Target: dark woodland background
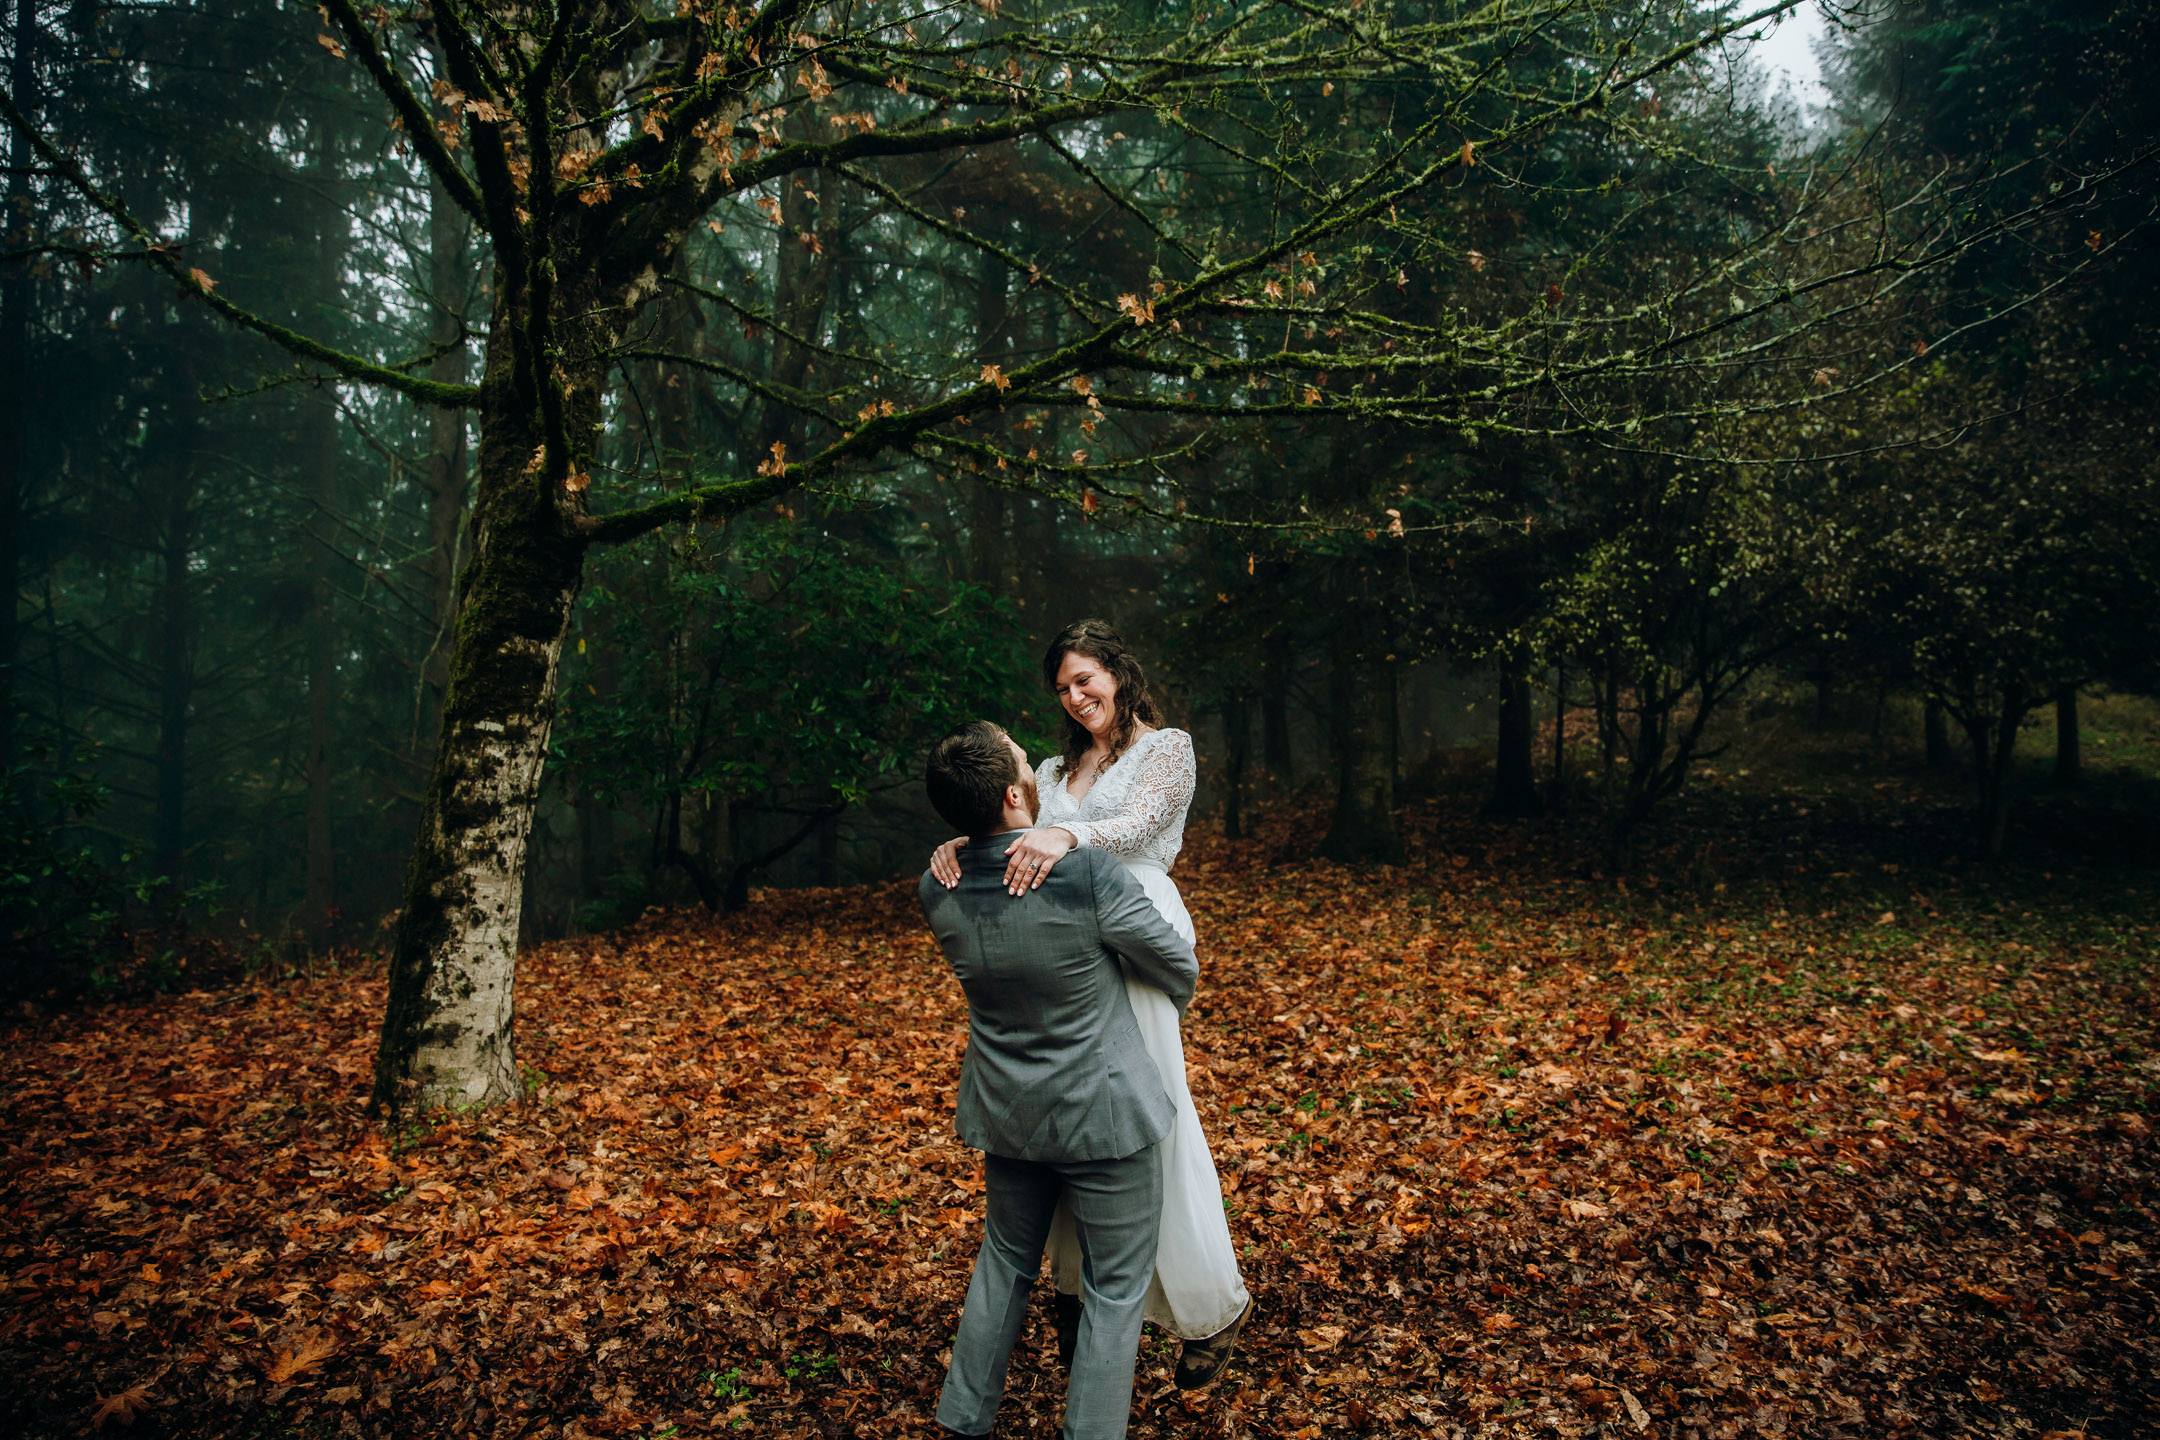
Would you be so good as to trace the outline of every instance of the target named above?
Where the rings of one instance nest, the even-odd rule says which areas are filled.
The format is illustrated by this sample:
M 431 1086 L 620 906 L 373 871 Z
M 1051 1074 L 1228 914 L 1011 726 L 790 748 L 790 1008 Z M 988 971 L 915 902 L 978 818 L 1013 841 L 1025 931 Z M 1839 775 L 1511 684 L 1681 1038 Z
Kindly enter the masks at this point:
M 2160 779 L 2156 675 L 2155 276 L 2149 163 L 2015 245 L 1976 252 L 1903 317 L 1847 316 L 1790 380 L 1814 405 L 1727 436 L 1718 461 L 1523 434 L 1272 420 L 1241 431 L 1205 461 L 1214 482 L 1280 498 L 1370 496 L 1370 530 L 1158 524 L 907 459 L 842 494 L 797 495 L 729 522 L 655 534 L 598 555 L 579 598 L 525 898 L 530 938 L 604 930 L 658 905 L 740 906 L 752 885 L 834 884 L 912 872 L 940 833 L 914 796 L 922 744 L 962 716 L 1008 716 L 1039 750 L 1055 718 L 1032 678 L 1045 636 L 1083 613 L 1122 627 L 1204 757 L 1196 815 L 1238 834 L 1258 802 L 1290 796 L 1329 808 L 1328 854 L 1385 861 L 1400 851 L 1398 806 L 1437 787 L 1479 787 L 1497 816 L 1565 815 L 1591 864 L 1618 868 L 1683 784 L 1805 775 L 1810 754 L 1863 778 L 1928 774 L 1979 856 L 2015 855 L 2034 793 L 2083 778 L 2093 803 L 2147 816 Z M 8 606 L 0 621 L 8 799 L 0 884 L 16 991 L 178 981 L 179 934 L 218 938 L 248 964 L 380 941 L 396 905 L 446 678 L 474 436 L 459 416 L 310 374 L 94 241 L 94 223 L 17 138 L 8 153 L 0 393 Z M 16 108 L 115 177 L 128 204 L 192 235 L 184 262 L 299 328 L 360 352 L 425 355 L 432 378 L 471 380 L 489 263 L 308 9 L 260 0 L 207 4 L 9 3 L 6 82 Z M 1774 176 L 1863 151 L 1891 172 L 1980 186 L 2003 209 L 2134 157 L 2154 133 L 2154 16 L 2137 4 L 1930 0 L 1846 15 L 1825 57 L 1832 104 L 1812 117 L 1738 66 L 1669 93 Z M 700 270 L 730 269 L 799 343 L 676 286 L 648 308 L 641 354 L 731 359 L 763 347 L 813 387 L 824 347 L 1015 364 L 1055 340 L 1045 298 L 963 248 L 894 238 L 875 199 L 830 180 L 739 203 L 697 238 Z M 798 422 L 770 396 L 687 362 L 627 356 L 613 370 L 596 467 L 664 487 L 714 455 L 749 469 Z M 1500 314 L 1560 288 L 1541 265 L 1583 232 L 1585 200 L 1636 180 L 1608 153 L 1554 146 L 1540 184 L 1466 186 L 1442 203 L 1479 243 L 1455 275 L 1403 275 L 1402 290 Z M 925 203 L 984 216 L 1021 252 L 1093 243 L 1084 199 L 1014 151 L 922 182 Z M 1668 226 L 1582 261 L 1626 279 L 1688 266 L 1728 214 L 1714 186 L 1678 193 Z M 1203 154 L 1130 143 L 1129 181 L 1224 207 Z M 1047 448 L 1091 444 L 1099 422 L 1144 445 L 1145 417 L 1029 416 Z M 1925 361 L 1850 393 L 1842 379 L 1910 346 Z

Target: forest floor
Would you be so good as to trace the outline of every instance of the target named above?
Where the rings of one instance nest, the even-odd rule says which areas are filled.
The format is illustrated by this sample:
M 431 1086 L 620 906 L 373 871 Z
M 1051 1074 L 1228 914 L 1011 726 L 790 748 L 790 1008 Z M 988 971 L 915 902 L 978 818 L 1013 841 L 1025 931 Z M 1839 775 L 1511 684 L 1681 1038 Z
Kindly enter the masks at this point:
M 1171 1348 L 1148 1335 L 1133 1435 L 2123 1436 L 2160 1429 L 2153 1113 L 2160 1091 L 2154 963 L 2160 916 L 2151 832 L 2059 808 L 2034 819 L 2025 862 L 1989 869 L 1956 865 L 1963 814 L 1950 799 L 1883 780 L 1693 792 L 1625 877 L 1599 875 L 1568 825 L 1480 823 L 1467 790 L 1411 806 L 1407 865 L 1359 872 L 1309 859 L 1317 817 L 1283 809 L 1238 844 L 1203 825 L 1178 868 L 1202 937 L 1203 988 L 1185 1023 L 1192 1076 L 1259 1311 L 1227 1376 L 1197 1397 L 1170 1388 Z M 517 1000 L 529 1104 L 392 1131 L 363 1114 L 382 979 L 371 966 L 13 1019 L 0 1069 L 1 1426 L 10 1434 L 643 1436 L 925 1434 L 980 1227 L 980 1165 L 949 1127 L 965 1008 L 904 884 L 759 894 L 744 915 L 671 914 L 528 953 Z M 1053 1434 L 1063 1387 L 1043 1306 L 1015 1358 L 1001 1436 Z

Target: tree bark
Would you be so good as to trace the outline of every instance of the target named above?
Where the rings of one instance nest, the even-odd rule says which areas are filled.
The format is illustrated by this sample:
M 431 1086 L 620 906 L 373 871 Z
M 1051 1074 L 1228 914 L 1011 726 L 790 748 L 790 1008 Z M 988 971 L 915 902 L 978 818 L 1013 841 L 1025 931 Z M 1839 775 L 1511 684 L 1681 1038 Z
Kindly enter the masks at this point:
M 423 798 L 390 967 L 388 1000 L 377 1052 L 373 1104 L 400 1111 L 414 1105 L 478 1105 L 511 1100 L 521 1092 L 512 1034 L 515 964 L 526 856 L 554 712 L 559 660 L 588 545 L 601 528 L 585 505 L 593 446 L 602 429 L 602 396 L 624 337 L 679 255 L 691 225 L 717 194 L 723 167 L 709 152 L 691 163 L 688 179 L 631 219 L 540 185 L 520 192 L 498 171 L 482 175 L 494 204 L 490 316 L 476 407 L 479 421 L 477 479 L 454 602 L 454 646 L 430 779 Z M 452 55 L 454 77 L 469 94 L 487 81 L 461 52 Z M 506 208 L 516 192 L 533 207 L 512 223 Z M 717 120 L 724 134 L 741 111 L 732 101 Z
M 1008 496 L 985 480 L 977 479 L 970 487 L 968 516 L 969 570 L 974 579 L 995 594 L 1003 594 L 1011 578 L 1006 532 Z M 975 300 L 975 322 L 978 364 L 1001 363 L 1007 352 L 1001 333 L 1009 314 L 1007 267 L 993 255 L 979 256 Z
M 336 685 L 335 640 L 335 591 L 330 579 L 337 541 L 334 531 L 339 463 L 338 394 L 335 385 L 322 385 L 311 398 L 306 435 L 301 446 L 302 463 L 311 467 L 308 559 L 314 570 L 306 649 L 309 681 L 309 712 L 305 772 L 305 886 L 301 930 L 313 943 L 325 943 L 332 927 L 335 901 L 335 858 L 331 825 L 331 754 Z M 337 311 L 345 246 L 344 215 L 335 205 L 327 206 L 318 249 L 317 298 L 326 310 Z M 326 148 L 320 168 L 326 191 L 334 181 L 332 157 Z
M 593 793 L 589 779 L 581 777 L 575 791 L 574 807 L 579 853 L 579 900 L 588 902 L 598 899 L 604 892 L 615 861 L 614 808 L 602 803 Z
M 1288 693 L 1293 659 L 1290 638 L 1286 632 L 1278 631 L 1265 639 L 1263 653 L 1261 703 L 1263 764 L 1271 777 L 1279 781 L 1291 779 L 1293 759 L 1287 709 Z
M 1979 805 L 1977 845 L 1983 859 L 1999 859 L 2006 849 L 2007 825 L 2017 736 L 2029 706 L 2017 691 L 2004 691 L 1996 708 L 1959 716 L 1974 750 Z
M 2058 687 L 2055 698 L 2056 724 L 2056 753 L 2053 779 L 2056 786 L 2069 787 L 2079 784 L 2082 774 L 2077 688 L 2066 684 Z
M 310 422 L 312 443 L 302 447 L 313 467 L 310 561 L 315 571 L 307 640 L 309 707 L 305 772 L 305 892 L 301 930 L 317 944 L 326 939 L 333 918 L 335 861 L 330 818 L 331 756 L 336 680 L 333 588 L 330 581 L 331 528 L 337 466 L 336 391 L 326 386 L 316 395 Z
M 658 359 L 638 361 L 624 368 L 636 398 L 635 407 L 663 489 L 680 490 L 693 482 L 699 445 L 695 424 L 699 373 L 689 365 Z M 693 296 L 678 288 L 665 289 L 648 309 L 649 338 L 656 350 L 695 357 L 703 354 L 701 316 Z M 678 280 L 687 276 L 680 256 L 674 268 Z
M 1339 652 L 1331 670 L 1331 706 L 1338 762 L 1338 795 L 1334 816 L 1320 853 L 1340 862 L 1372 861 L 1391 864 L 1402 862 L 1404 852 L 1394 813 L 1394 756 L 1395 666 L 1388 662 L 1360 662 Z
M 423 668 L 424 698 L 420 722 L 423 735 L 434 736 L 449 682 L 459 550 L 468 486 L 467 419 L 461 412 L 439 406 L 428 412 L 429 447 L 423 479 L 427 491 L 428 579 L 435 630 Z M 450 307 L 453 294 L 461 306 L 466 302 L 467 221 L 437 179 L 431 184 L 429 281 L 435 317 L 429 342 L 439 351 L 429 365 L 428 378 L 447 384 L 466 380 L 467 356 L 459 340 L 462 316 Z M 445 73 L 445 64 L 437 51 L 436 74 Z
M 729 871 L 737 850 L 734 834 L 739 827 L 739 818 L 731 806 L 709 792 L 703 795 L 699 805 L 698 850 L 693 853 L 682 844 L 684 798 L 679 788 L 670 794 L 664 818 L 666 861 L 686 875 L 707 910 L 718 914 L 730 908 L 724 903 L 730 879 Z
M 5 615 L 0 615 L 0 788 L 10 783 L 20 747 L 15 682 L 20 659 L 19 598 L 21 594 L 22 535 L 27 504 L 27 401 L 32 382 L 28 356 L 29 323 L 36 298 L 29 259 L 0 263 L 0 586 L 4 586 Z M 25 250 L 34 210 L 30 194 L 31 166 L 24 142 L 11 131 L 4 217 L 0 215 L 0 250 Z M 37 112 L 33 58 L 37 32 L 35 0 L 17 0 L 9 83 L 12 103 L 27 116 Z M 12 800 L 0 789 L 0 804 Z
M 1930 696 L 1925 700 L 1923 718 L 1925 762 L 1928 769 L 1946 769 L 1952 764 L 1953 758 L 1949 735 L 1947 714 L 1943 703 L 1936 697 Z
M 1224 838 L 1234 841 L 1245 838 L 1242 806 L 1244 777 L 1250 758 L 1251 725 L 1246 697 L 1237 695 L 1223 701 L 1221 714 L 1226 750 L 1224 819 Z
M 168 448 L 152 454 L 149 463 L 157 468 L 158 542 L 159 578 L 154 599 L 158 729 L 154 768 L 153 845 L 156 870 L 167 882 L 162 904 L 169 913 L 177 913 L 184 876 L 187 741 L 192 709 L 193 599 L 190 568 L 194 535 L 192 426 L 182 425 L 163 432 Z
M 1565 723 L 1567 709 L 1566 698 L 1566 669 L 1563 661 L 1554 666 L 1554 711 L 1549 805 L 1557 812 L 1565 805 L 1566 775 Z
M 786 178 L 781 187 L 781 230 L 776 257 L 775 286 L 777 317 L 792 333 L 814 339 L 823 326 L 841 235 L 834 221 L 838 201 L 817 202 L 809 199 L 813 175 Z M 799 453 L 804 420 L 795 408 L 765 401 L 753 432 L 756 441 L 740 458 L 745 472 L 766 461 L 774 444 L 782 444 Z M 807 347 L 776 334 L 772 340 L 772 379 L 779 388 L 802 389 L 812 376 L 817 355 Z M 808 137 L 810 122 L 806 110 L 785 122 L 802 138 Z
M 1495 783 L 1484 812 L 1495 818 L 1520 818 L 1538 815 L 1542 809 L 1535 777 L 1533 708 L 1527 651 L 1517 646 L 1502 656 L 1498 674 L 1499 705 Z
M 1601 748 L 1601 789 L 1610 797 L 1622 742 L 1621 690 L 1618 665 L 1609 659 L 1593 693 Z
M 512 1032 L 514 974 L 526 853 L 554 710 L 556 676 L 585 551 L 544 479 L 529 468 L 542 443 L 521 395 L 509 344 L 489 346 L 471 546 L 456 609 L 456 642 L 431 779 L 423 801 L 391 966 L 389 998 L 378 1050 L 373 1101 L 377 1106 L 482 1105 L 513 1100 L 520 1092 Z M 598 413 L 597 384 L 582 388 L 572 409 L 572 433 L 590 434 Z M 518 324 L 508 299 L 497 299 L 497 334 Z

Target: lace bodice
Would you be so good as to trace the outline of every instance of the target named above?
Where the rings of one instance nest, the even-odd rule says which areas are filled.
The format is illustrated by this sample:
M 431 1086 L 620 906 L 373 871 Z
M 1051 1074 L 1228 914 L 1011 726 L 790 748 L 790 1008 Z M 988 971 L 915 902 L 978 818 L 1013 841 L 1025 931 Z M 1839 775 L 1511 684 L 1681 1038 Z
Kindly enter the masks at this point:
M 1042 810 L 1038 823 L 1063 828 L 1074 834 L 1080 847 L 1100 846 L 1128 862 L 1154 863 L 1168 870 L 1182 847 L 1182 833 L 1195 785 L 1195 758 L 1191 736 L 1183 730 L 1165 728 L 1140 737 L 1097 778 L 1082 800 L 1075 802 L 1064 786 L 1061 757 L 1048 758 L 1037 767 L 1037 784 Z

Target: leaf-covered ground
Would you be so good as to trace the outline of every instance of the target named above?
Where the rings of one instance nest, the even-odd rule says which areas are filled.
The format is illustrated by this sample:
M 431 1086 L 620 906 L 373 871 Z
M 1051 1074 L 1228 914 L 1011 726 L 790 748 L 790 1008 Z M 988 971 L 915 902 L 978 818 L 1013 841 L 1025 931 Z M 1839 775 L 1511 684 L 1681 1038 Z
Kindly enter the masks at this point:
M 1626 882 L 1596 877 L 1556 831 L 1478 826 L 1464 802 L 1414 812 L 1412 864 L 1360 873 L 1302 859 L 1311 825 L 1285 815 L 1256 841 L 1197 838 L 1178 868 L 1203 935 L 1203 990 L 1187 1021 L 1188 1053 L 1260 1312 L 1227 1378 L 1199 1399 L 1168 1387 L 1169 1349 L 1149 1335 L 1134 1435 L 2145 1435 L 2160 1427 L 2152 1124 L 2160 1079 L 2151 976 L 2158 906 L 2133 869 L 1960 878 L 1883 858 L 1903 819 L 1855 839 L 1820 806 L 1790 797 L 1723 831 L 1711 819 Z M 980 1166 L 949 1131 L 964 1004 L 922 928 L 910 886 L 762 894 L 742 917 L 671 916 L 530 953 L 519 995 L 522 1058 L 538 1070 L 533 1104 L 387 1134 L 362 1113 L 382 980 L 365 970 L 15 1020 L 0 1079 L 6 1166 L 0 1177 L 0 1427 L 10 1433 L 244 1435 L 924 1434 L 980 1226 Z M 1043 1314 L 1016 1359 L 1001 1435 L 1052 1434 L 1063 1383 Z

